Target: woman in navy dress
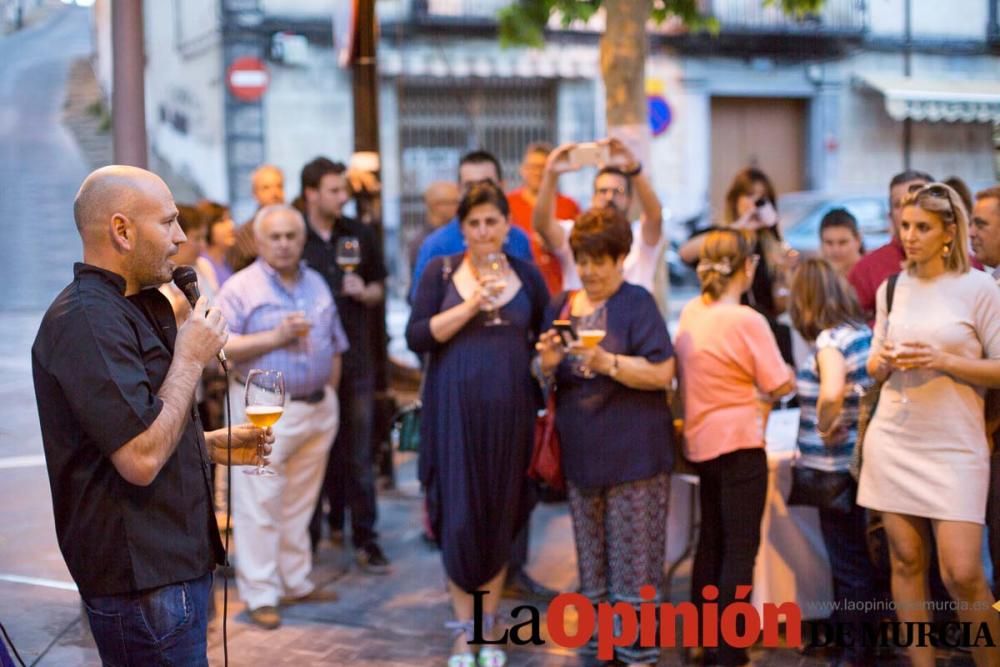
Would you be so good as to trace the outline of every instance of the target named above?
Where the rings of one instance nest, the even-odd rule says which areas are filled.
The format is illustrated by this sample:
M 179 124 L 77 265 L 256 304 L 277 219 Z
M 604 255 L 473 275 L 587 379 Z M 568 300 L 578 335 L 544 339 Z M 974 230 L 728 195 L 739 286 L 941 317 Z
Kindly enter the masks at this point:
M 472 639 L 473 590 L 489 590 L 483 604 L 487 639 L 496 634 L 491 621 L 498 607 L 513 539 L 529 516 L 531 491 L 525 475 L 530 459 L 535 413 L 541 402 L 538 388 L 530 372 L 533 348 L 549 298 L 544 281 L 534 265 L 502 254 L 501 248 L 509 229 L 509 206 L 502 190 L 489 181 L 470 187 L 457 210 L 468 252 L 461 255 L 435 258 L 423 273 L 406 331 L 408 345 L 416 354 L 429 354 L 423 397 L 419 475 L 427 494 L 431 523 L 440 543 L 456 620 L 457 635 L 448 667 L 471 667 L 477 663 L 466 642 Z M 479 665 L 498 667 L 506 661 L 503 652 L 490 645 L 479 650 Z

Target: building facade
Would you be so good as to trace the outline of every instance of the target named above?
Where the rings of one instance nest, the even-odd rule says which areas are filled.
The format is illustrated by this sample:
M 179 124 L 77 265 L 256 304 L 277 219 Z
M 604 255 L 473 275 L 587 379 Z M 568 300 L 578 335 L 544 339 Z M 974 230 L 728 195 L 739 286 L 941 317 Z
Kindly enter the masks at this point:
M 710 0 L 703 5 L 718 21 L 718 34 L 669 34 L 652 26 L 646 90 L 660 103 L 647 169 L 672 216 L 714 215 L 733 172 L 752 164 L 769 172 L 779 191 L 884 192 L 890 177 L 906 165 L 980 185 L 997 180 L 994 130 L 1000 117 L 1000 47 L 996 0 L 827 0 L 821 13 L 792 19 L 757 0 Z M 251 212 L 248 173 L 259 162 L 273 162 L 285 170 L 288 197 L 298 194 L 298 173 L 303 163 L 320 154 L 347 161 L 353 150 L 351 73 L 337 62 L 351 2 L 317 3 L 306 0 L 145 1 L 147 121 L 152 152 L 209 198 L 232 202 L 238 218 Z M 517 165 L 525 145 L 532 141 L 584 141 L 605 135 L 604 96 L 598 59 L 601 18 L 564 30 L 553 21 L 544 50 L 500 48 L 494 14 L 510 0 L 379 0 L 379 118 L 387 256 L 401 274 L 399 247 L 421 220 L 421 193 L 431 181 L 454 178 L 459 155 L 472 148 L 486 148 L 502 159 L 508 188 L 518 185 Z M 245 55 L 262 60 L 267 70 L 267 91 L 257 100 L 238 99 L 229 88 L 231 64 Z M 562 189 L 585 204 L 592 172 L 563 179 Z

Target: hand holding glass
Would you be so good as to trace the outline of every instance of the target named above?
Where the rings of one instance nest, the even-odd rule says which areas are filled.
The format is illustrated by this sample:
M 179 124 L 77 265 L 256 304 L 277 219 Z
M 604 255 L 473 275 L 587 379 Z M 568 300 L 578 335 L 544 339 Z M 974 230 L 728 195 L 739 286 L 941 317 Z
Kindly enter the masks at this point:
M 344 272 L 349 274 L 354 272 L 361 263 L 361 253 L 360 242 L 356 237 L 350 236 L 343 236 L 338 239 L 336 258 L 336 263 Z
M 590 313 L 576 318 L 576 327 L 575 331 L 581 347 L 588 349 L 596 348 L 605 337 L 607 316 L 605 307 L 601 306 Z M 578 377 L 589 379 L 596 377 L 593 371 L 580 361 L 574 368 L 574 372 Z
M 489 253 L 476 265 L 484 296 L 489 306 L 489 316 L 485 323 L 486 326 L 493 326 L 509 324 L 501 317 L 498 303 L 506 288 L 507 282 L 508 263 L 506 257 L 503 253 Z
M 893 347 L 893 356 L 897 361 L 900 355 L 908 351 L 911 343 L 913 342 L 913 334 L 912 325 L 898 321 L 889 321 L 887 337 L 892 343 Z M 900 373 L 900 386 L 899 395 L 897 402 L 905 404 L 911 402 L 906 392 L 906 387 L 909 368 L 896 364 L 896 368 Z
M 275 424 L 282 415 L 285 401 L 285 389 L 283 375 L 278 371 L 252 369 L 249 373 L 246 381 L 244 398 L 246 418 L 258 428 L 265 429 Z M 257 449 L 258 463 L 256 467 L 244 469 L 245 474 L 267 476 L 277 474 L 264 466 L 264 443 L 265 437 L 263 432 L 258 440 Z

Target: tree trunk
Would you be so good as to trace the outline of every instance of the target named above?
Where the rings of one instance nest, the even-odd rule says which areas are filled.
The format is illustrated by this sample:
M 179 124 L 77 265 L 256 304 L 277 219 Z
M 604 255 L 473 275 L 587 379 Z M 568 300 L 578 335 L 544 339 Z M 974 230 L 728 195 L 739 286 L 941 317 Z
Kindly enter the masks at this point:
M 601 69 L 606 91 L 606 120 L 609 127 L 646 125 L 647 121 L 647 107 L 645 89 L 645 62 L 648 50 L 648 38 L 646 34 L 646 22 L 651 12 L 651 0 L 606 0 L 603 4 L 606 14 L 606 29 L 600 41 L 600 55 Z
M 607 135 L 622 140 L 644 165 L 649 165 L 651 153 L 651 134 L 648 121 L 648 106 L 645 89 L 645 65 L 648 49 L 646 22 L 650 14 L 652 0 L 604 0 L 606 27 L 600 41 L 600 63 L 606 94 L 605 104 Z M 636 219 L 640 212 L 638 200 L 634 198 L 628 219 Z

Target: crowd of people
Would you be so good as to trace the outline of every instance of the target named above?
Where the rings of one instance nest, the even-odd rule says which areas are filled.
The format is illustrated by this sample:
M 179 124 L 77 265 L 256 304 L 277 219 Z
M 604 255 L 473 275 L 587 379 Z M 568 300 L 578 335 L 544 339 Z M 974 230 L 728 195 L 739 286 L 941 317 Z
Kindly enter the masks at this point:
M 635 154 L 615 139 L 598 141 L 598 152 L 533 143 L 524 151 L 520 188 L 506 193 L 500 161 L 482 149 L 461 157 L 456 183 L 436 182 L 425 193 L 429 226 L 412 242 L 407 345 L 420 357 L 423 372 L 419 467 L 429 537 L 439 546 L 454 614 L 450 667 L 502 667 L 508 659 L 500 645 L 475 643 L 475 592 L 484 591 L 482 641 L 503 636 L 497 613 L 503 595 L 546 600 L 555 594 L 526 576 L 530 519 L 540 488 L 528 476 L 538 411 L 551 397 L 575 544 L 580 593 L 594 604 L 655 602 L 639 588 L 661 584 L 672 469 L 682 454 L 698 474 L 701 517 L 690 591 L 692 601 L 728 605 L 752 582 L 768 488 L 765 431 L 773 406 L 792 395 L 800 411 L 794 485 L 817 508 L 837 601 L 869 601 L 889 581 L 899 621 L 929 621 L 923 601 L 942 594 L 964 603 L 961 620 L 985 624 L 1000 638 L 980 552 L 987 524 L 993 562 L 1000 567 L 1000 466 L 992 445 L 995 420 L 986 390 L 1000 387 L 1000 268 L 991 276 L 981 268 L 1000 266 L 1000 188 L 985 189 L 968 202 L 952 187 L 918 171 L 903 172 L 889 182 L 891 242 L 867 253 L 857 222 L 845 208 L 828 211 L 820 226 L 820 257 L 800 257 L 783 242 L 775 188 L 762 170 L 748 167 L 733 178 L 718 223 L 679 249 L 696 268 L 701 293 L 684 306 L 672 337 L 666 323 L 663 209 Z M 344 214 L 358 181 L 345 165 L 319 156 L 301 170 L 299 198 L 286 205 L 282 171 L 265 164 L 253 174 L 256 215 L 238 227 L 224 205 L 207 201 L 175 207 L 162 181 L 147 172 L 112 166 L 89 176 L 77 197 L 76 217 L 86 252 L 73 285 L 49 311 L 32 353 L 61 547 L 79 584 L 103 658 L 114 663 L 119 644 L 111 618 L 129 600 L 198 582 L 221 560 L 218 532 L 168 514 L 136 534 L 194 532 L 183 545 L 196 553 L 164 568 L 141 543 L 129 559 L 110 557 L 107 577 L 83 571 L 79 525 L 101 528 L 108 519 L 82 510 L 79 493 L 95 476 L 114 479 L 104 504 L 126 534 L 147 505 L 146 486 L 168 507 L 194 474 L 206 488 L 184 506 L 199 515 L 222 511 L 231 491 L 237 587 L 253 624 L 273 630 L 281 625 L 281 604 L 337 599 L 331 587 L 310 580 L 313 553 L 325 538 L 343 546 L 348 534 L 358 567 L 373 575 L 393 572 L 379 541 L 372 441 L 380 312 L 388 270 L 372 227 Z M 215 463 L 227 393 L 234 423 L 245 422 L 244 391 L 253 368 L 281 371 L 288 397 L 282 418 L 267 430 L 237 426 L 237 463 L 253 463 L 255 442 L 263 437 L 271 475 L 216 474 L 213 488 L 206 461 L 172 455 L 179 439 L 206 440 Z M 116 321 L 73 344 L 95 367 L 82 370 L 71 363 L 59 332 L 67 326 L 88 327 L 87 310 L 97 303 Z M 129 417 L 114 426 L 81 415 L 73 425 L 56 415 L 86 398 L 89 384 L 109 411 L 124 399 Z M 560 174 L 595 167 L 592 198 L 584 211 L 557 190 Z M 193 305 L 169 280 L 170 265 L 193 265 L 204 299 Z M 868 536 L 875 516 L 886 533 L 892 569 L 883 573 L 869 559 Z M 748 650 L 722 642 L 701 655 L 703 664 L 748 665 Z M 617 662 L 655 665 L 660 651 L 637 642 L 614 650 Z M 842 657 L 852 665 L 871 664 L 874 654 L 854 645 Z M 933 648 L 910 647 L 909 658 L 920 667 L 934 664 Z M 858 625 L 876 620 L 870 613 L 844 609 L 837 620 Z M 1000 665 L 997 651 L 974 648 L 977 665 Z M 204 617 L 185 650 L 204 653 Z M 152 455 L 145 441 L 167 433 L 174 443 Z M 199 408 L 188 423 L 182 391 L 189 389 Z M 76 428 L 75 447 L 88 457 L 69 456 L 62 442 Z M 228 376 L 214 357 L 221 348 L 228 358 Z M 796 337 L 809 352 L 796 360 Z
M 999 486 L 984 396 L 1000 384 L 997 328 L 1000 289 L 980 267 L 1000 262 L 1000 190 L 981 191 L 972 210 L 955 189 L 921 172 L 903 172 L 890 181 L 891 242 L 866 254 L 857 221 L 847 209 L 828 210 L 820 223 L 819 257 L 800 257 L 783 242 L 775 189 L 763 171 L 750 167 L 734 177 L 718 224 L 682 246 L 680 254 L 696 266 L 702 294 L 684 306 L 672 343 L 655 299 L 663 246 L 659 204 L 630 151 L 612 140 L 609 161 L 597 170 L 591 207 L 570 220 L 559 221 L 558 175 L 574 168 L 572 144 L 551 150 L 543 164 L 533 144 L 523 168 L 541 168 L 534 199 L 531 227 L 520 224 L 502 195 L 499 165 L 460 184 L 462 195 L 451 229 L 430 234 L 418 253 L 407 341 L 424 358 L 428 376 L 424 391 L 421 473 L 432 524 L 441 544 L 456 616 L 453 667 L 473 665 L 471 592 L 487 590 L 486 614 L 496 612 L 510 546 L 526 521 L 534 491 L 522 472 L 532 447 L 531 417 L 552 392 L 577 554 L 580 592 L 591 600 L 638 604 L 640 585 L 660 582 L 674 437 L 698 474 L 701 517 L 690 596 L 698 604 L 709 589 L 721 607 L 735 600 L 738 588 L 752 585 L 768 485 L 765 431 L 771 409 L 790 395 L 801 410 L 792 502 L 817 506 L 841 622 L 856 627 L 880 619 L 860 602 L 872 603 L 888 579 L 899 621 L 931 621 L 926 601 L 945 595 L 960 603 L 960 620 L 998 628 L 979 547 L 989 520 L 995 561 Z M 884 573 L 870 560 L 868 539 L 873 522 L 884 526 L 892 566 Z M 708 664 L 741 665 L 749 661 L 746 649 L 723 643 L 701 657 Z M 615 659 L 628 664 L 655 664 L 658 652 L 637 643 L 616 649 Z M 873 647 L 858 642 L 844 648 L 843 660 L 851 665 L 874 662 Z M 913 646 L 908 655 L 917 666 L 934 664 L 934 648 Z M 997 652 L 983 645 L 972 650 L 977 664 L 997 664 Z M 864 424 L 864 396 L 880 389 L 882 396 Z M 671 415 L 667 393 L 676 386 L 683 414 Z M 643 216 L 626 220 L 635 195 Z M 794 339 L 805 341 L 808 352 L 796 359 Z M 484 647 L 489 664 L 499 664 L 495 647 Z M 683 431 L 675 433 L 671 417 L 683 417 Z M 577 336 L 568 340 L 562 323 L 569 323 Z M 468 553 L 490 554 L 470 563 Z

